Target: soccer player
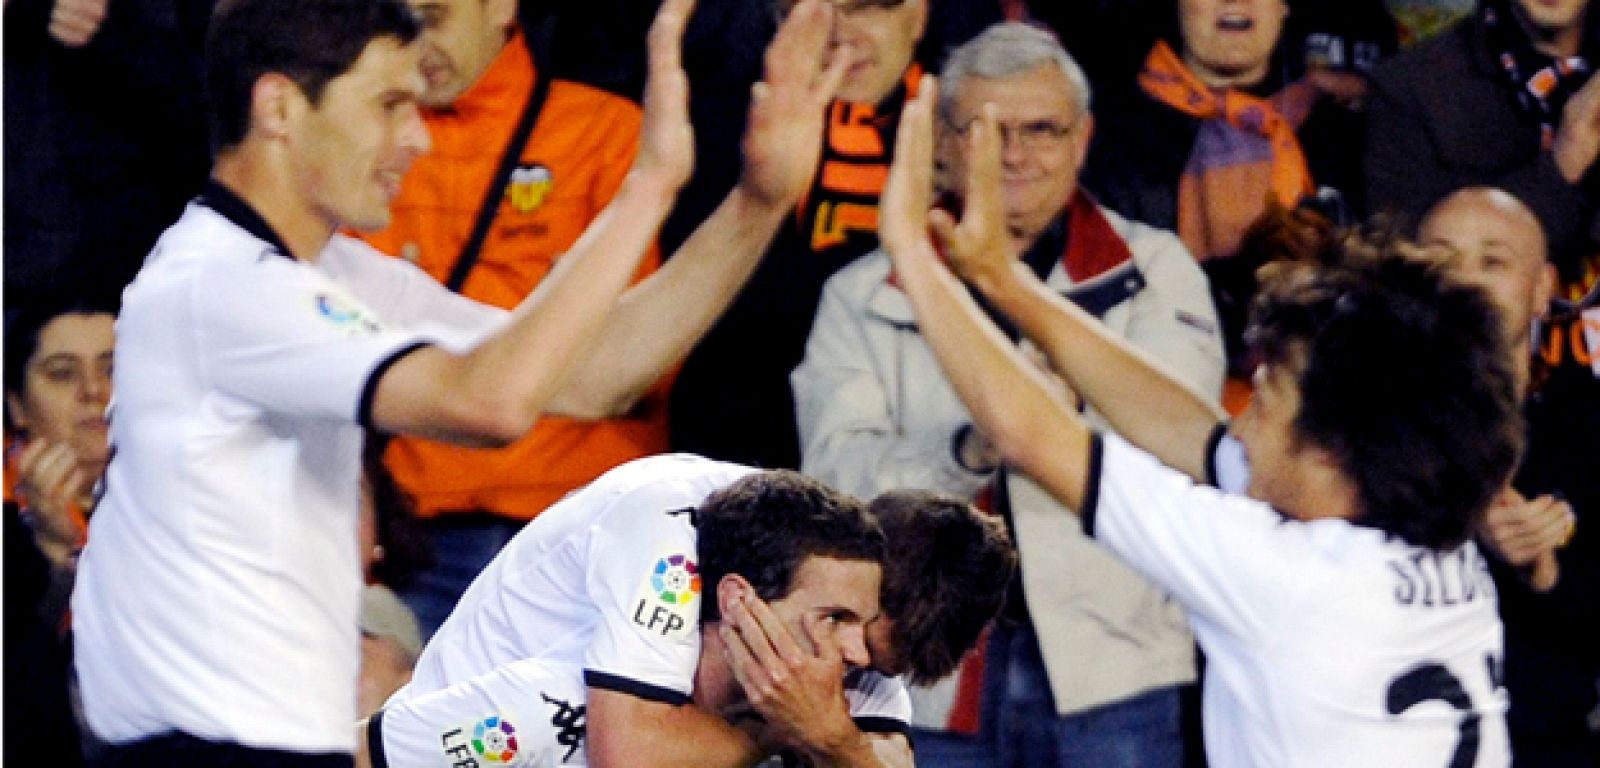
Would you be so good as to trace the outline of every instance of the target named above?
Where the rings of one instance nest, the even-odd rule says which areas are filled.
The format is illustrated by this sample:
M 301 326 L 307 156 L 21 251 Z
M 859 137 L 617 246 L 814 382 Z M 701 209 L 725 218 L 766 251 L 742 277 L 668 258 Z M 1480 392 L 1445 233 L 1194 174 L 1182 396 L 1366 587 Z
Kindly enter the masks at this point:
M 740 765 L 754 762 L 763 748 L 720 716 L 744 699 L 715 632 L 700 632 L 721 622 L 732 607 L 752 598 L 766 601 L 787 631 L 812 643 L 821 657 L 833 661 L 830 680 L 836 698 L 844 685 L 843 662 L 859 668 L 870 664 L 864 627 L 878 615 L 884 538 L 860 503 L 790 471 L 765 472 L 680 454 L 638 459 L 608 473 L 529 523 L 475 581 L 419 658 L 413 679 L 370 721 L 367 740 L 375 766 L 425 766 L 471 756 L 465 734 L 476 732 L 488 719 L 511 724 L 532 749 L 554 753 L 594 765 Z M 857 676 L 851 694 L 862 722 L 905 723 L 910 702 L 903 688 L 885 678 Z M 816 744 L 840 750 L 829 759 L 847 758 L 852 750 L 873 751 L 872 742 L 859 732 L 854 744 Z M 781 723 L 795 733 L 814 734 L 822 723 Z M 586 715 L 587 729 L 572 730 L 577 708 Z M 856 731 L 848 720 L 833 725 Z
M 971 136 L 975 158 L 963 219 L 930 208 L 932 88 L 908 107 L 885 200 L 882 239 L 946 375 L 1000 451 L 1079 515 L 1085 530 L 1185 605 L 1207 658 L 1204 710 L 1207 757 L 1214 766 L 1505 766 L 1509 761 L 1500 670 L 1502 643 L 1493 585 L 1471 537 L 1521 449 L 1515 374 L 1493 310 L 1480 291 L 1446 281 L 1440 269 L 1394 241 L 1327 242 L 1313 263 L 1292 264 L 1267 277 L 1249 334 L 1261 359 L 1254 402 L 1231 428 L 1202 400 L 1043 286 L 1006 252 L 999 200 L 998 137 L 992 109 Z M 1096 434 L 1054 397 L 935 256 L 935 239 L 958 271 L 1048 355 L 1053 368 L 1120 433 Z
M 685 455 L 641 459 L 613 471 L 531 523 L 478 579 L 422 655 L 412 682 L 369 722 L 366 742 L 373 765 L 397 768 L 487 756 L 487 742 L 467 736 L 507 728 L 518 736 L 514 751 L 537 764 L 738 765 L 773 749 L 794 749 L 832 765 L 909 765 L 909 700 L 901 684 L 865 667 L 920 677 L 947 675 L 999 607 L 1015 558 L 998 522 L 959 502 L 918 493 L 885 494 L 865 517 L 857 503 L 791 471 L 764 472 Z M 882 603 L 894 614 L 878 615 L 879 522 L 896 548 L 916 549 L 884 564 Z M 753 742 L 722 719 L 753 732 Z
M 537 292 L 511 314 L 462 300 L 404 262 L 384 257 L 337 230 L 383 227 L 403 172 L 430 145 L 416 108 L 422 89 L 415 16 L 398 0 L 225 0 L 208 30 L 207 75 L 217 156 L 210 185 L 163 237 L 126 293 L 118 337 L 111 459 L 73 598 L 76 659 L 88 725 L 111 745 L 105 764 L 349 766 L 354 748 L 360 573 L 357 544 L 358 476 L 362 427 L 492 445 L 519 437 L 545 409 L 561 412 L 575 393 L 562 386 L 568 368 L 590 348 L 694 164 L 678 44 L 692 0 L 666 0 L 650 36 L 651 65 L 639 151 L 622 189 Z

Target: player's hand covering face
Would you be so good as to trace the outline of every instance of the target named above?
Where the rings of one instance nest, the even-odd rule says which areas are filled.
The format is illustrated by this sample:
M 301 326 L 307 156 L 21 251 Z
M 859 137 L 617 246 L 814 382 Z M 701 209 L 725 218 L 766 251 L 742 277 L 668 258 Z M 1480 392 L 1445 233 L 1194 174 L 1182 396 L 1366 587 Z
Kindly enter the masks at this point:
M 736 600 L 719 630 L 731 667 L 752 708 L 763 717 L 766 727 L 760 742 L 771 748 L 803 748 L 840 742 L 856 731 L 842 694 L 845 663 L 826 616 L 810 616 L 804 620 L 812 651 L 806 651 L 768 604 L 752 594 Z

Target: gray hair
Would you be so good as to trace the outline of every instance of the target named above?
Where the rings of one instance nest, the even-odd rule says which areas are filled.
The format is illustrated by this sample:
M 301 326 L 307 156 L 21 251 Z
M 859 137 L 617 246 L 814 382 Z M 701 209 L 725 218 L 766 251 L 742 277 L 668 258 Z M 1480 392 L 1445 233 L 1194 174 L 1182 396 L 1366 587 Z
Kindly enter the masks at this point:
M 1052 63 L 1059 67 L 1069 82 L 1079 115 L 1087 113 L 1091 103 L 1091 90 L 1082 69 L 1051 33 L 1028 24 L 1016 22 L 1003 22 L 991 26 L 974 38 L 956 49 L 949 56 L 940 77 L 940 110 L 945 117 L 949 117 L 949 105 L 953 104 L 965 77 L 1004 78 L 1026 73 L 1043 64 Z

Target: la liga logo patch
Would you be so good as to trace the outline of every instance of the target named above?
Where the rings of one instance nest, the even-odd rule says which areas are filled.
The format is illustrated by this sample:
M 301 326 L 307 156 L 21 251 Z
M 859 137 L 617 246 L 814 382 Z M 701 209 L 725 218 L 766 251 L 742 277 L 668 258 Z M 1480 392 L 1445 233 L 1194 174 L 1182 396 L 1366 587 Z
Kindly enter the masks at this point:
M 518 743 L 515 726 L 509 721 L 498 715 L 492 715 L 475 724 L 470 742 L 473 752 L 488 764 L 509 765 L 518 755 Z
M 381 330 L 381 325 L 372 318 L 357 304 L 343 297 L 330 293 L 322 292 L 315 295 L 314 302 L 318 314 L 337 327 L 352 333 L 364 332 L 373 333 Z
M 663 557 L 656 563 L 650 579 L 651 585 L 661 601 L 669 605 L 685 605 L 693 601 L 701 590 L 701 580 L 697 564 L 682 553 Z

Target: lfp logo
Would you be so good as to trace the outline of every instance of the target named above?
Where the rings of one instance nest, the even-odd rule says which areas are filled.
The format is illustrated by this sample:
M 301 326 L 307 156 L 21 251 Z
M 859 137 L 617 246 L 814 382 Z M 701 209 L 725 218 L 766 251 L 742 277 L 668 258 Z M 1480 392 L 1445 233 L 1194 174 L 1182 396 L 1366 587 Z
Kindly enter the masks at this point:
M 338 296 L 328 293 L 318 293 L 315 297 L 315 305 L 318 312 L 322 317 L 344 330 L 354 332 L 359 331 L 371 333 L 381 330 L 381 326 L 362 311 L 360 307 Z
M 471 743 L 474 752 L 487 762 L 493 764 L 509 764 L 517 756 L 518 744 L 513 724 L 497 715 L 492 715 L 477 723 L 474 728 Z
M 684 605 L 694 600 L 702 588 L 697 564 L 682 554 L 675 554 L 659 559 L 651 576 L 651 584 L 662 602 L 672 605 Z

